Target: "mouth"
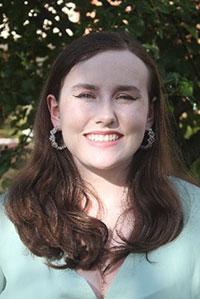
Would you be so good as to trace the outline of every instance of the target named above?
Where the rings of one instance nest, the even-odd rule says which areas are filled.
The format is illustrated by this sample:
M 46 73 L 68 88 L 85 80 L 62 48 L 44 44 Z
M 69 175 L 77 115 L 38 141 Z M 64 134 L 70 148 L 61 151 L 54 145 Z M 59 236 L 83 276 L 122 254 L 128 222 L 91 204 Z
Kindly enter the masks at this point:
M 108 143 L 111 143 L 116 141 L 122 137 L 123 135 L 119 133 L 115 133 L 113 132 L 111 133 L 91 133 L 85 134 L 85 137 L 89 140 L 93 142 L 106 143 L 104 142 Z

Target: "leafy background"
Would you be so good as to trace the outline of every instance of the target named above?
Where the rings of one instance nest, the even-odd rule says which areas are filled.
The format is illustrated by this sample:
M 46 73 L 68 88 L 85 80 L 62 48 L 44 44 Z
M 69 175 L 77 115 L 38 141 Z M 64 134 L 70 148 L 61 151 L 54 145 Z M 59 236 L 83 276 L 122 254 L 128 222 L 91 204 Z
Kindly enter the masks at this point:
M 200 39 L 199 35 L 200 29 L 200 1 L 181 0 L 167 1 L 139 0 L 125 1 L 97 0 L 85 1 L 81 0 L 67 1 L 62 0 L 52 1 L 24 0 L 0 1 L 0 132 L 0 137 L 17 137 L 19 141 L 16 146 L 0 146 L 0 193 L 8 187 L 16 168 L 19 168 L 31 150 L 32 125 L 42 85 L 46 79 L 48 71 L 54 59 L 63 47 L 75 38 L 94 30 L 110 30 L 125 29 L 132 33 L 145 47 L 148 52 L 153 56 L 157 63 L 164 81 L 166 95 L 169 101 L 169 106 L 174 116 L 173 122 L 175 131 L 176 140 L 182 150 L 184 159 L 187 165 L 195 176 L 200 178 L 200 64 Z

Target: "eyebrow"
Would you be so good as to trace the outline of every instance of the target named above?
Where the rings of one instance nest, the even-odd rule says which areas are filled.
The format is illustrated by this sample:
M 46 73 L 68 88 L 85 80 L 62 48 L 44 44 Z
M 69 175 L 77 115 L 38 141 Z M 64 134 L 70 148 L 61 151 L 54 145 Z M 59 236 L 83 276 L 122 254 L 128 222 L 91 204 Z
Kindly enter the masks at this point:
M 140 93 L 140 91 L 136 86 L 130 85 L 118 85 L 114 90 L 114 92 L 123 91 L 134 91 Z M 73 90 L 74 90 L 78 89 L 83 88 L 91 90 L 95 90 L 95 91 L 99 90 L 99 87 L 96 86 L 91 84 L 84 83 L 80 83 L 78 84 L 73 86 L 72 89 Z
M 139 93 L 140 93 L 140 91 L 136 86 L 130 85 L 119 85 L 115 88 L 115 92 L 122 91 L 135 91 Z
M 96 90 L 100 89 L 96 86 L 91 84 L 83 83 L 79 83 L 79 84 L 72 86 L 72 90 L 74 90 L 78 89 L 83 88 L 91 90 Z

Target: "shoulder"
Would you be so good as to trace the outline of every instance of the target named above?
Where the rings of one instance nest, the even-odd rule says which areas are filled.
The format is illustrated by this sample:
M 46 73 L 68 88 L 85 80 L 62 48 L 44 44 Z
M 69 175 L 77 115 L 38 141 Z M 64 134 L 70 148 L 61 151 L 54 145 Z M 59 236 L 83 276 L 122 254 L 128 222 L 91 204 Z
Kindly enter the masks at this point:
M 196 252 L 196 255 L 200 262 L 200 188 L 197 186 L 186 181 L 176 178 L 172 178 L 171 181 L 178 195 L 182 205 L 183 210 L 184 222 L 183 234 L 188 237 L 187 238 L 188 242 L 193 246 L 192 250 Z
M 5 195 L 0 195 L 0 294 L 4 289 L 6 284 L 6 280 L 2 269 L 2 261 L 4 248 L 4 244 L 6 239 L 6 235 L 8 235 L 5 233 L 7 225 L 6 226 L 6 222 L 8 222 L 8 220 L 5 213 L 4 207 L 5 199 Z
M 2 240 L 2 234 L 5 227 L 7 221 L 8 221 L 5 211 L 5 209 L 6 195 L 4 194 L 2 195 L 0 195 L 0 232 L 1 238 Z M 1 240 L 0 241 L 1 243 Z
M 6 194 L 0 194 L 0 215 L 2 213 L 2 209 L 4 209 L 4 206 L 6 198 Z
M 190 240 L 190 243 L 196 244 L 196 248 L 198 253 L 199 258 L 200 256 L 200 188 L 197 186 L 188 182 L 178 178 L 173 177 L 169 179 L 171 180 L 172 185 L 177 193 L 181 203 L 183 211 L 184 223 L 183 233 L 188 239 L 188 243 Z
M 9 218 L 7 214 L 5 205 L 6 205 L 7 198 L 7 194 L 2 194 L 4 195 L 0 195 L 0 261 L 1 259 L 2 254 L 4 254 L 8 251 L 8 252 L 11 250 L 8 250 L 12 243 L 12 247 L 17 245 L 18 243 L 19 237 L 16 229 L 14 225 Z
M 10 238 L 11 234 L 12 236 L 13 225 L 8 217 L 6 213 L 5 205 L 6 201 L 6 195 L 4 194 L 5 195 L 0 195 L 0 260 L 2 255 L 3 250 L 5 247 L 7 243 Z
M 12 251 L 14 247 L 15 248 L 19 247 L 20 242 L 19 241 L 19 236 L 16 229 L 14 224 L 12 223 L 7 214 L 5 204 L 6 206 L 7 196 L 6 194 L 0 196 L 0 263 L 5 260 L 5 256 L 9 256 L 10 251 Z
M 170 182 L 173 188 L 176 192 L 182 205 L 184 219 L 184 223 L 183 228 L 181 232 L 177 238 L 171 243 L 167 246 L 172 246 L 173 252 L 173 263 L 178 271 L 176 276 L 178 283 L 182 280 L 185 276 L 188 281 L 184 280 L 185 286 L 189 285 L 191 288 L 192 298 L 200 298 L 200 188 L 197 186 L 191 183 L 176 177 L 170 177 Z
M 4 232 L 9 229 L 10 224 L 10 220 L 9 220 L 5 210 L 6 196 L 7 198 L 6 194 L 2 194 L 4 195 L 0 195 L 0 244 L 2 241 L 2 239 L 4 235 Z
M 180 179 L 176 177 L 170 177 L 170 181 L 177 193 L 182 203 L 183 207 L 187 209 L 187 208 L 191 209 L 191 213 L 193 210 L 193 212 L 197 209 L 200 213 L 200 188 L 197 186 L 191 183 L 184 180 Z
M 200 188 L 197 186 L 191 183 L 179 178 L 175 177 L 170 177 L 170 181 L 174 186 L 180 195 L 184 197 L 191 196 L 195 198 L 200 195 Z

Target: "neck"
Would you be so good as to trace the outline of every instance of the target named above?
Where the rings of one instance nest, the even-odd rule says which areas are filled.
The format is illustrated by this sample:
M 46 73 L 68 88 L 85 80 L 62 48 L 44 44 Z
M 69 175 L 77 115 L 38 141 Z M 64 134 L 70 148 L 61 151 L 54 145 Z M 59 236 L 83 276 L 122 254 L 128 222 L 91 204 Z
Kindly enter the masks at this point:
M 126 173 L 121 171 L 113 171 L 101 172 L 87 171 L 87 174 L 86 171 L 82 177 L 86 183 L 97 195 L 101 201 L 102 205 L 110 202 L 113 206 L 117 204 L 121 201 L 121 195 L 124 194 L 124 193 L 127 188 L 126 177 Z
M 119 168 L 119 167 L 108 169 L 99 169 L 84 167 L 78 167 L 78 169 L 81 175 L 81 177 L 95 189 L 103 188 L 103 186 L 116 189 L 117 188 L 124 187 L 127 185 L 126 183 L 128 171 L 128 167 L 129 166 L 125 165 L 124 166 Z
M 91 196 L 91 203 L 88 209 L 88 215 L 95 217 L 102 220 L 110 229 L 114 226 L 118 218 L 121 214 L 127 207 L 127 194 L 128 190 L 127 186 L 126 181 L 127 172 L 120 170 L 95 171 L 87 169 L 88 170 L 84 169 L 85 172 L 81 171 L 81 175 L 83 179 L 92 192 L 98 197 L 99 202 L 95 198 Z
M 127 169 L 118 169 L 103 171 L 95 171 L 87 169 L 87 172 L 84 168 L 84 172 L 79 170 L 82 177 L 89 189 L 95 194 L 94 198 L 90 193 L 89 195 L 90 199 L 90 203 L 86 212 L 90 216 L 94 217 L 104 222 L 109 230 L 110 234 L 110 238 L 107 246 L 113 246 L 117 245 L 118 240 L 120 241 L 118 234 L 118 232 L 122 233 L 125 238 L 129 238 L 133 225 L 134 221 L 133 212 L 123 213 L 130 207 L 130 203 L 128 197 L 128 186 L 126 181 L 127 175 Z

